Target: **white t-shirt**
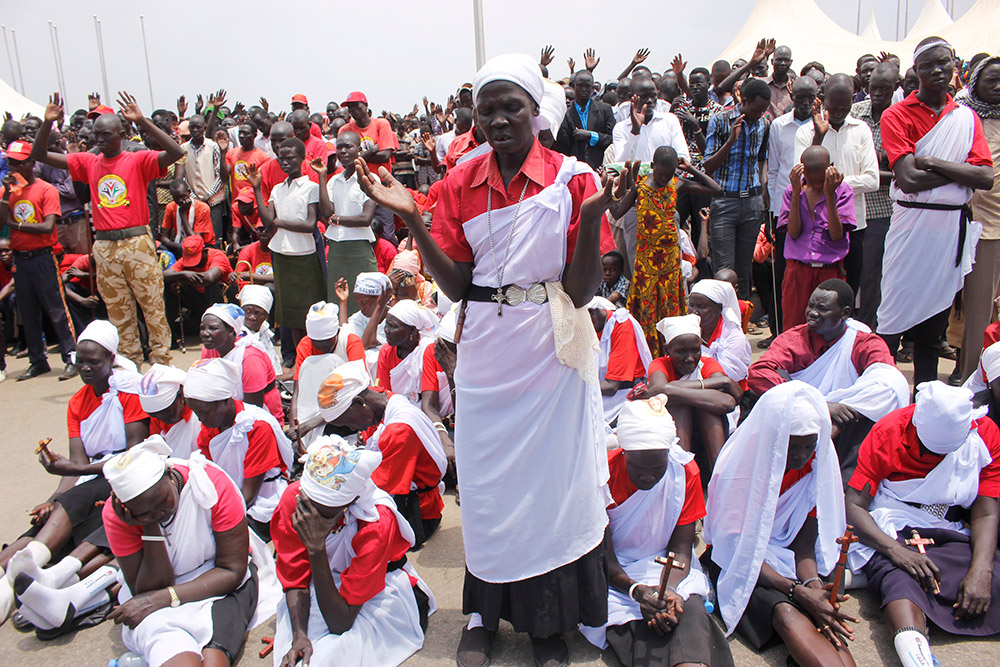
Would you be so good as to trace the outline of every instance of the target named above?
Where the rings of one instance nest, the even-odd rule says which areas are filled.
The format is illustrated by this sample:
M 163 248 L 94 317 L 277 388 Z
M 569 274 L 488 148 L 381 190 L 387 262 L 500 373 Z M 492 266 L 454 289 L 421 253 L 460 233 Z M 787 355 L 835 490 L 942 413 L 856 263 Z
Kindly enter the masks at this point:
M 345 179 L 342 172 L 335 175 L 327 181 L 328 194 L 336 215 L 345 216 L 356 216 L 361 214 L 368 198 L 361 189 L 358 183 L 356 170 L 349 179 Z M 375 238 L 370 226 L 352 227 L 333 224 L 329 224 L 324 235 L 332 241 L 364 240 L 373 243 Z
M 278 184 L 272 189 L 269 203 L 273 203 L 275 207 L 275 214 L 278 219 L 293 221 L 306 221 L 308 214 L 308 205 L 319 203 L 319 186 L 304 175 L 292 180 L 286 180 Z M 313 234 L 294 232 L 284 229 L 278 229 L 267 247 L 273 252 L 290 256 L 300 256 L 316 253 L 316 244 Z

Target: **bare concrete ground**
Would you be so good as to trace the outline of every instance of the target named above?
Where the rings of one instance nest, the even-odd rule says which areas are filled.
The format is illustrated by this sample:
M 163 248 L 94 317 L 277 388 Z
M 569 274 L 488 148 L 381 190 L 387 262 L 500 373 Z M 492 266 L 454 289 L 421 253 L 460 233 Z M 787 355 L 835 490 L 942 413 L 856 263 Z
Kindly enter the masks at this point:
M 5 468 L 0 490 L 0 542 L 9 542 L 27 528 L 27 511 L 47 497 L 56 483 L 37 462 L 33 451 L 38 439 L 51 435 L 56 451 L 67 451 L 65 410 L 69 398 L 81 385 L 80 381 L 57 382 L 57 371 L 24 383 L 12 379 L 26 367 L 26 360 L 7 359 L 10 379 L 0 384 L 0 456 Z M 459 509 L 451 495 L 447 496 L 442 527 L 423 550 L 412 556 L 412 562 L 434 591 L 439 609 L 432 617 L 424 648 L 405 663 L 418 667 L 454 664 L 454 655 L 465 620 L 461 612 L 461 595 L 464 570 L 464 560 Z M 0 628 L 0 665 L 40 665 L 48 667 L 97 667 L 124 652 L 118 627 L 109 622 L 50 642 L 39 642 L 32 633 L 20 633 L 7 624 Z M 865 591 L 853 591 L 856 597 L 847 603 L 847 611 L 861 617 L 851 649 L 858 665 L 898 665 L 889 633 L 879 611 L 877 600 Z M 1000 665 L 1000 643 L 995 639 L 969 640 L 932 632 L 931 643 L 942 664 L 972 667 Z M 533 664 L 528 638 L 513 633 L 508 626 L 502 628 L 495 645 L 493 664 L 504 667 L 529 667 Z M 736 636 L 729 642 L 737 665 L 784 665 L 787 653 L 781 646 L 758 655 Z M 574 665 L 619 665 L 612 653 L 603 654 L 575 633 L 568 640 Z M 252 631 L 238 664 L 244 667 L 271 665 L 272 658 L 258 659 L 261 636 L 273 636 L 274 617 Z M 197 347 L 184 354 L 175 353 L 174 364 L 184 368 L 200 355 Z M 951 362 L 941 361 L 942 378 L 952 370 Z M 763 336 L 750 337 L 754 346 Z M 58 354 L 49 358 L 58 363 Z

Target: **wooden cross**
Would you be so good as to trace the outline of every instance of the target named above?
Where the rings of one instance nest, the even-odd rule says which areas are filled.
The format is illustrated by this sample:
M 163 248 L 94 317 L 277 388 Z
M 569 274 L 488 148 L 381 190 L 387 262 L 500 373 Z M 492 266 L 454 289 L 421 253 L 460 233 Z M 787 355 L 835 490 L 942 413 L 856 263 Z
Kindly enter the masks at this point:
M 853 533 L 854 527 L 847 524 L 844 536 L 836 538 L 836 542 L 841 545 L 841 552 L 838 563 L 836 567 L 830 598 L 830 604 L 836 608 L 837 603 L 837 598 L 843 578 L 846 567 L 846 563 L 849 549 L 851 544 L 857 542 L 858 538 Z
M 666 557 L 658 556 L 655 557 L 655 562 L 663 566 L 661 573 L 660 582 L 658 592 L 658 599 L 661 603 L 664 598 L 669 577 L 672 569 L 684 570 L 686 565 L 676 560 L 676 556 L 674 552 L 668 552 Z M 653 627 L 656 623 L 650 619 L 649 626 Z
M 44 452 L 49 461 L 55 461 L 55 456 L 48 450 L 48 445 L 52 440 L 51 436 L 47 438 L 43 439 L 38 442 L 38 446 L 34 450 L 36 455 Z
M 922 555 L 926 555 L 925 546 L 934 545 L 935 543 L 934 538 L 922 538 L 916 529 L 911 531 L 912 539 L 906 539 L 904 543 L 908 546 L 916 546 L 918 550 Z M 940 586 L 935 578 L 934 584 L 935 588 L 934 593 L 936 594 L 940 593 Z
M 268 656 L 273 650 L 274 646 L 274 637 L 261 636 L 261 643 L 265 646 L 259 652 L 259 658 L 264 658 Z

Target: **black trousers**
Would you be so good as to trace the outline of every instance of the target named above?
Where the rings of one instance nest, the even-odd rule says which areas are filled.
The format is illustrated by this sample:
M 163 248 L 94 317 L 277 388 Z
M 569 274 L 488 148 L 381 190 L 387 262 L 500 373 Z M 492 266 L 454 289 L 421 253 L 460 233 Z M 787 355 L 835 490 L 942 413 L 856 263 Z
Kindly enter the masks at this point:
M 59 342 L 63 363 L 70 363 L 70 353 L 75 350 L 75 336 L 66 302 L 57 262 L 51 251 L 31 256 L 15 251 L 14 260 L 16 271 L 14 280 L 18 306 L 26 337 L 30 364 L 45 363 L 46 351 L 43 339 L 43 315 L 50 320 Z
M 863 251 L 863 257 L 860 281 L 860 293 L 858 314 L 857 319 L 865 323 L 874 331 L 877 327 L 877 311 L 881 302 L 881 283 L 885 238 L 889 228 L 890 218 L 875 218 L 867 221 Z
M 181 324 L 180 320 L 183 315 L 183 330 L 185 334 L 185 338 L 193 333 L 197 333 L 201 318 L 207 308 L 213 304 L 221 302 L 223 290 L 221 283 L 216 283 L 205 288 L 205 292 L 198 292 L 193 286 L 185 284 L 181 286 L 180 292 L 176 294 L 168 287 L 164 292 L 165 310 L 173 341 L 180 341 Z
M 950 307 L 916 325 L 902 334 L 882 335 L 892 355 L 895 356 L 901 340 L 904 336 L 908 338 L 912 337 L 914 344 L 913 364 L 914 368 L 913 384 L 915 389 L 920 383 L 936 380 L 938 376 L 939 343 L 948 326 Z
M 677 193 L 676 208 L 679 220 L 682 225 L 686 219 L 690 221 L 691 239 L 696 248 L 703 231 L 699 212 L 701 208 L 709 207 L 711 203 L 711 195 L 699 195 L 686 192 Z M 701 276 L 706 278 L 712 276 Z
M 866 229 L 861 230 L 857 230 L 849 232 L 849 249 L 848 253 L 844 259 L 844 268 L 846 275 L 846 280 L 856 295 L 859 290 L 863 269 L 864 252 L 863 250 L 866 237 Z

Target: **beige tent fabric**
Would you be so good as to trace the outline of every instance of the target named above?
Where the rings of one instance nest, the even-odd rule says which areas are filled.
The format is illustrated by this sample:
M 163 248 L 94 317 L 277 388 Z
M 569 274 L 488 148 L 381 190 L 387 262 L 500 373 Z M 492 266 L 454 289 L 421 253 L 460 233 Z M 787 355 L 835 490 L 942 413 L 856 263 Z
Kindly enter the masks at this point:
M 926 0 L 923 9 L 915 22 L 906 35 L 906 40 L 919 42 L 923 38 L 934 35 L 938 35 L 942 30 L 954 22 L 952 18 L 945 9 L 940 0 Z
M 38 117 L 42 117 L 44 113 L 44 105 L 38 104 L 23 96 L 19 93 L 4 80 L 0 79 L 0 115 L 4 112 L 10 112 L 14 119 L 20 119 L 26 115 L 30 114 Z
M 874 9 L 872 11 L 869 20 L 867 24 L 860 34 L 861 37 L 867 39 L 882 41 L 882 38 L 876 21 Z M 928 0 L 928 2 L 935 2 L 940 0 Z

